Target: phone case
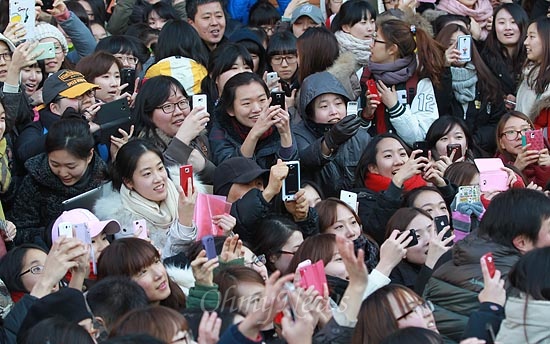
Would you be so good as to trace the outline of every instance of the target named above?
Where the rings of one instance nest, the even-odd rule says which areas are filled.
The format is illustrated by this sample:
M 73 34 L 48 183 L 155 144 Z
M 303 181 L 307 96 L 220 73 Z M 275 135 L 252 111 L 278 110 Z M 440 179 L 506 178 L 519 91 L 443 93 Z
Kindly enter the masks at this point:
M 105 144 L 110 144 L 110 136 L 120 137 L 119 128 L 121 128 L 129 134 L 131 125 L 135 122 L 131 112 L 126 98 L 122 98 L 102 105 L 96 115 L 95 122 L 100 125 L 100 143 Z
M 471 43 L 472 45 L 471 36 L 469 35 L 463 35 L 457 37 L 457 48 L 460 52 L 460 56 L 459 60 L 462 62 L 467 62 L 471 61 Z
M 125 84 L 127 82 L 128 86 L 122 90 L 122 94 L 126 92 L 130 94 L 134 92 L 136 76 L 136 70 L 131 68 L 122 68 L 120 72 L 121 80 L 121 85 Z
M 9 23 L 17 22 L 23 25 L 26 32 L 24 39 L 28 40 L 33 38 L 35 29 L 36 22 L 35 1 L 33 0 L 9 0 Z M 44 1 L 44 4 L 50 3 L 49 9 L 53 8 L 53 1 Z M 12 42 L 17 45 L 16 42 Z
M 281 91 L 272 91 L 271 94 L 271 106 L 278 105 L 280 105 L 282 109 L 285 109 L 285 93 Z
M 208 260 L 209 260 L 213 259 L 217 257 L 217 254 L 214 242 L 214 237 L 211 235 L 207 235 L 209 236 L 206 236 L 201 239 L 203 246 L 206 251 L 207 256 Z
M 139 219 L 141 220 L 137 220 L 133 221 L 133 232 L 134 236 L 138 233 L 137 237 L 144 240 L 148 239 L 147 227 L 145 219 Z
M 357 197 L 358 197 L 357 193 L 352 192 L 343 190 L 341 190 L 340 195 L 340 200 L 344 202 L 357 212 Z
M 421 156 L 427 158 L 428 158 L 428 143 L 425 141 L 417 141 L 413 143 L 413 150 L 422 150 L 422 153 L 418 154 L 416 157 L 420 157 Z
M 529 150 L 537 150 L 539 151 L 545 148 L 543 134 L 542 130 L 529 130 L 525 132 L 525 136 L 522 137 L 522 145 L 524 146 L 528 144 L 531 144 L 529 148 Z
M 481 158 L 479 159 L 474 159 L 475 164 L 478 169 L 480 173 L 479 178 L 479 183 L 481 192 L 496 191 L 506 191 L 508 188 L 508 174 L 500 168 L 504 167 L 502 160 L 498 158 Z
M 186 195 L 187 195 L 188 185 L 188 179 L 191 178 L 192 187 L 193 189 L 193 170 L 192 165 L 188 164 L 190 165 L 184 165 L 180 167 L 180 184 L 182 188 Z
M 452 162 L 454 162 L 459 159 L 463 156 L 461 144 L 450 144 L 446 146 L 447 155 L 449 158 L 452 154 L 455 149 L 456 151 L 453 157 Z
M 68 238 L 72 238 L 73 236 L 73 227 L 72 223 L 66 222 L 60 222 L 58 226 L 58 232 L 59 236 L 64 236 Z
M 493 256 L 491 252 L 489 252 L 482 256 L 482 258 L 485 262 L 486 264 L 491 278 L 495 276 L 494 275 L 496 270 L 494 263 L 494 259 Z
M 314 289 L 318 291 L 320 295 L 323 295 L 323 285 L 327 282 L 324 267 L 323 261 L 319 260 L 318 262 L 305 267 L 299 270 L 301 278 L 300 285 L 305 289 L 309 288 L 310 286 L 314 286 Z
M 76 237 L 77 238 L 85 244 L 91 244 L 92 242 L 92 238 L 90 237 L 90 233 L 88 228 L 86 224 L 85 223 L 81 223 L 79 224 L 75 224 L 74 226 L 74 230 Z
M 31 55 L 37 56 L 35 60 L 41 60 L 54 58 L 56 54 L 55 53 L 55 46 L 53 42 L 45 42 L 43 43 L 39 43 L 37 47 L 31 52 Z
M 479 185 L 470 185 L 466 186 L 459 186 L 458 191 L 458 203 L 471 203 L 480 202 L 480 190 Z
M 348 117 L 349 116 L 356 116 L 358 112 L 358 102 L 354 101 L 351 101 L 347 103 L 347 107 L 346 108 Z
M 411 237 L 413 238 L 409 244 L 405 247 L 407 248 L 415 246 L 418 244 L 418 238 L 415 229 L 411 229 L 409 230 L 409 234 L 406 238 Z
M 376 86 L 376 82 L 372 79 L 368 79 L 366 85 L 367 85 L 368 93 L 376 95 L 375 99 L 374 97 L 373 99 L 379 101 L 380 101 L 380 97 Z
M 296 193 L 299 191 L 301 182 L 300 177 L 300 166 L 299 161 L 289 161 L 284 163 L 288 166 L 289 170 L 287 177 L 283 179 L 282 192 L 282 198 L 284 202 L 290 201 L 294 201 Z

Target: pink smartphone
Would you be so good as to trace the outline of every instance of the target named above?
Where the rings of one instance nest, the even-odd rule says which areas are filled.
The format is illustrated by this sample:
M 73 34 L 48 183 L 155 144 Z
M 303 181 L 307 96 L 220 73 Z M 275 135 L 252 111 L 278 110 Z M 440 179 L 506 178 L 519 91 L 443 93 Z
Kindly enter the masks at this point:
M 147 227 L 145 219 L 139 219 L 141 220 L 137 220 L 133 221 L 133 231 L 134 235 L 138 234 L 137 237 L 141 239 L 148 239 L 147 231 Z
M 191 182 L 193 183 L 193 169 L 192 165 L 188 164 L 190 165 L 184 165 L 180 167 L 180 184 L 183 190 L 187 197 L 188 185 L 188 179 L 191 178 Z M 191 186 L 193 189 L 193 184 Z
M 299 270 L 300 272 L 301 280 L 300 282 L 304 289 L 306 289 L 312 286 L 318 291 L 320 295 L 323 295 L 323 291 L 324 289 L 323 285 L 327 282 L 324 267 L 323 261 L 319 260 L 317 263 L 306 266 Z
M 522 138 L 522 145 L 524 146 L 528 144 L 530 144 L 529 150 L 535 150 L 539 151 L 545 148 L 543 134 L 542 130 L 528 130 Z
M 478 169 L 480 173 L 479 179 L 480 192 L 503 191 L 508 190 L 508 175 L 506 171 L 502 170 L 504 166 L 502 160 L 498 158 L 482 158 L 478 159 L 474 159 L 475 164 Z

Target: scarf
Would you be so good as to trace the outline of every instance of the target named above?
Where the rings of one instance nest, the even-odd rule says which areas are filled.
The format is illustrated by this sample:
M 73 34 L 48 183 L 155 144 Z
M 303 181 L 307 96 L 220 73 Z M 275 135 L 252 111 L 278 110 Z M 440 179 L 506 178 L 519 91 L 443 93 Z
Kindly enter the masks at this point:
M 476 71 L 475 67 L 472 63 L 468 63 L 463 67 L 450 67 L 452 75 L 452 87 L 454 96 L 460 104 L 466 104 L 474 100 L 476 96 L 476 84 L 478 80 Z
M 145 219 L 148 222 L 159 228 L 168 229 L 177 218 L 178 196 L 177 190 L 173 182 L 169 179 L 166 179 L 167 198 L 159 204 L 158 203 L 145 198 L 136 192 L 127 188 L 124 184 L 121 187 L 120 192 L 122 204 L 140 217 Z
M 391 183 L 392 179 L 378 174 L 370 172 L 366 174 L 364 181 L 366 188 L 375 192 L 379 192 L 384 191 L 388 189 Z M 416 175 L 405 181 L 403 186 L 406 191 L 409 191 L 419 187 L 428 185 L 420 175 Z
M 335 36 L 339 44 L 340 53 L 348 52 L 352 52 L 355 56 L 358 63 L 362 66 L 366 66 L 370 58 L 371 53 L 372 39 L 367 39 L 365 40 L 357 38 L 350 34 L 340 30 L 335 33 Z
M 231 117 L 230 120 L 234 130 L 240 138 L 244 141 L 252 128 L 247 127 L 243 125 L 239 122 L 233 117 Z M 273 127 L 270 127 L 267 131 L 263 133 L 259 140 L 260 141 L 264 140 L 270 136 L 273 132 Z
M 338 304 L 340 303 L 349 284 L 349 281 L 341 278 L 328 275 L 326 275 L 327 283 L 329 291 L 329 297 Z
M 480 40 L 484 41 L 488 35 L 488 30 L 486 29 L 486 25 L 487 19 L 493 15 L 493 9 L 490 0 L 477 0 L 477 1 L 473 9 L 467 7 L 461 3 L 457 0 L 440 0 L 436 8 L 439 10 L 444 11 L 450 14 L 453 14 L 465 16 L 473 18 L 480 26 L 482 30 Z
M 403 58 L 397 59 L 396 61 L 389 63 L 379 63 L 369 62 L 368 67 L 375 80 L 382 80 L 386 86 L 390 86 L 405 82 L 415 73 L 417 66 L 416 56 L 414 54 Z

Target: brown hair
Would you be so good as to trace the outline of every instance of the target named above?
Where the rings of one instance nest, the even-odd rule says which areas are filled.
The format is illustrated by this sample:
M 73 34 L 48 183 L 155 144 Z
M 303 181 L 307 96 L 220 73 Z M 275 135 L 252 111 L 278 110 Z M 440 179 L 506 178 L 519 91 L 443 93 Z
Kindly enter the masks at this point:
M 355 219 L 361 227 L 361 220 L 354 210 L 348 204 L 337 198 L 333 197 L 330 197 L 326 199 L 319 202 L 315 207 L 317 211 L 319 219 L 319 229 L 321 234 L 327 231 L 327 229 L 335 223 L 337 219 L 337 206 L 341 205 L 345 207 L 354 215 Z
M 500 144 L 500 139 L 507 121 L 513 117 L 517 118 L 522 119 L 528 122 L 531 128 L 534 129 L 534 125 L 530 118 L 522 112 L 516 111 L 509 111 L 502 116 L 499 121 L 497 125 L 495 133 L 496 135 L 495 139 L 496 139 L 497 148 L 498 152 L 505 156 L 509 160 L 515 160 L 515 158 L 508 152 L 503 149 Z
M 352 344 L 379 344 L 384 338 L 400 329 L 389 298 L 390 295 L 395 299 L 399 309 L 398 314 L 403 314 L 409 311 L 411 307 L 410 304 L 411 300 L 421 302 L 422 300 L 414 291 L 404 286 L 396 284 L 390 284 L 379 289 L 363 301 L 359 312 L 358 319 L 352 339 Z
M 461 162 L 457 162 L 453 163 L 447 167 L 444 174 L 444 178 L 448 179 L 452 184 L 459 186 L 470 185 L 471 181 L 477 173 L 479 174 L 477 167 L 472 163 L 468 161 Z
M 237 292 L 237 286 L 243 282 L 256 283 L 261 285 L 265 285 L 265 281 L 258 272 L 251 268 L 243 266 L 230 266 L 223 269 L 214 276 L 213 282 L 217 284 L 221 297 L 220 308 L 230 311 L 235 311 L 237 307 L 237 302 L 241 296 Z
M 324 71 L 332 65 L 339 55 L 339 49 L 338 42 L 334 34 L 324 27 L 310 27 L 297 40 L 297 48 L 299 60 L 298 77 L 300 85 L 306 77 L 315 73 Z
M 126 276 L 132 278 L 145 268 L 160 260 L 160 256 L 158 250 L 150 243 L 142 239 L 130 237 L 132 238 L 124 238 L 115 240 L 106 248 L 102 252 L 97 262 L 97 280 L 110 276 Z M 185 295 L 178 285 L 169 278 L 168 278 L 171 295 L 166 299 L 161 301 L 160 304 L 178 310 L 185 307 Z
M 429 213 L 422 209 L 413 207 L 399 208 L 391 217 L 388 221 L 386 225 L 386 229 L 385 238 L 387 239 L 391 234 L 396 229 L 402 232 L 406 230 L 411 221 L 419 215 L 423 215 L 432 220 L 434 219 Z
M 305 260 L 310 259 L 312 263 L 315 263 L 322 259 L 324 266 L 331 262 L 336 250 L 336 235 L 332 234 L 319 234 L 306 238 L 294 255 L 290 262 L 286 273 L 290 274 L 295 272 L 298 266 L 298 264 Z
M 75 67 L 75 70 L 83 74 L 83 75 L 88 82 L 93 83 L 95 78 L 107 73 L 109 71 L 113 64 L 116 64 L 120 72 L 123 67 L 122 63 L 112 54 L 105 51 L 98 51 L 93 54 L 82 58 Z
M 436 89 L 441 85 L 441 79 L 445 66 L 445 48 L 431 37 L 426 31 L 416 26 L 413 30 L 412 26 L 401 20 L 393 19 L 379 21 L 377 26 L 382 33 L 386 41 L 397 45 L 400 58 L 406 57 L 415 54 L 415 49 L 418 60 L 418 73 L 419 79 L 429 78 Z
M 133 310 L 127 313 L 115 323 L 109 335 L 109 338 L 138 333 L 148 334 L 152 336 L 168 343 L 171 342 L 178 331 L 188 331 L 189 328 L 185 317 L 180 313 L 172 309 L 162 306 L 151 306 L 146 308 Z

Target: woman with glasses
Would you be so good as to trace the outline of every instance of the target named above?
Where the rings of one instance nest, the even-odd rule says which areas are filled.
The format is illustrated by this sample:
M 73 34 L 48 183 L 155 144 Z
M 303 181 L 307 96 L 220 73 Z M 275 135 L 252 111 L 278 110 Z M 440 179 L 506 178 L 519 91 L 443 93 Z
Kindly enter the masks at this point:
M 210 183 L 215 166 L 210 160 L 210 148 L 206 133 L 206 126 L 211 117 L 204 107 L 198 106 L 191 108 L 190 99 L 185 90 L 178 80 L 168 76 L 156 76 L 146 81 L 142 86 L 136 98 L 133 112 L 136 118 L 136 127 L 137 137 L 147 139 L 163 152 L 168 165 L 179 165 L 191 164 L 195 173 L 206 183 Z
M 531 147 L 522 145 L 522 139 L 525 135 L 527 130 L 533 130 L 534 126 L 530 118 L 521 112 L 511 111 L 502 116 L 497 125 L 496 138 L 498 146 L 497 156 L 506 164 L 512 165 L 522 173 L 527 182 L 532 182 L 543 187 L 550 181 L 550 164 L 549 145 L 547 139 L 544 140 L 545 146 L 542 150 L 531 149 Z
M 294 105 L 294 98 L 293 91 L 299 89 L 298 74 L 298 62 L 296 40 L 295 36 L 289 31 L 276 32 L 270 39 L 267 48 L 267 60 L 271 68 L 271 71 L 276 72 L 278 76 L 281 90 L 284 91 L 287 98 L 287 108 L 290 110 Z M 292 117 L 296 120 L 296 115 Z

